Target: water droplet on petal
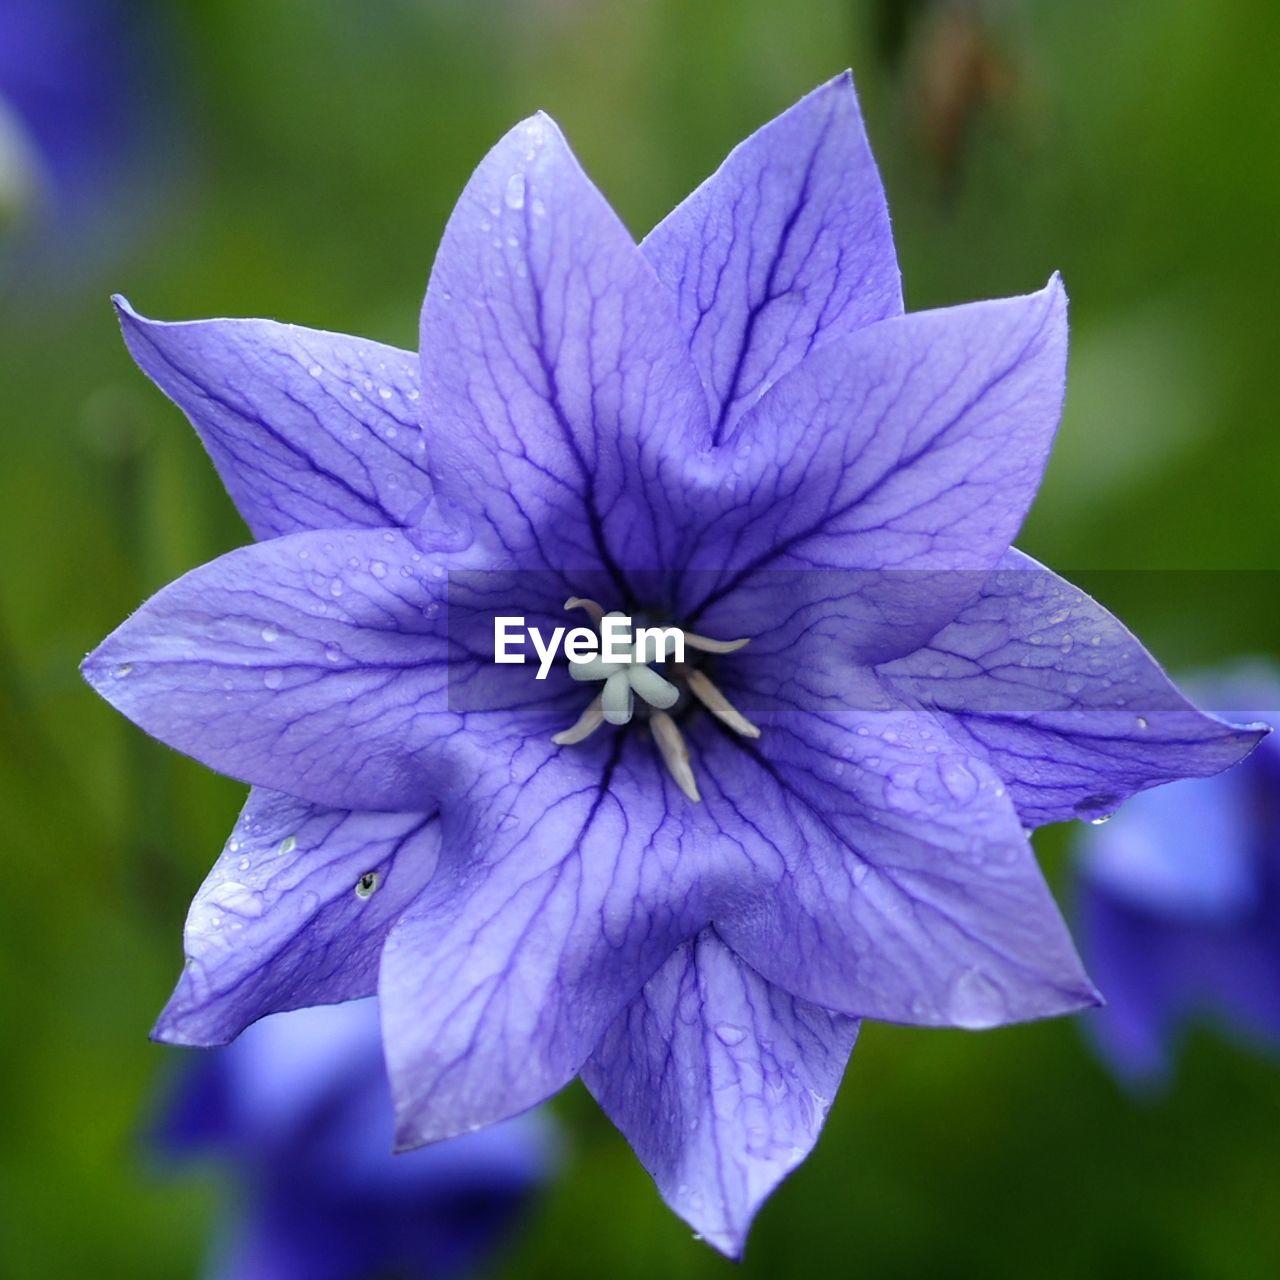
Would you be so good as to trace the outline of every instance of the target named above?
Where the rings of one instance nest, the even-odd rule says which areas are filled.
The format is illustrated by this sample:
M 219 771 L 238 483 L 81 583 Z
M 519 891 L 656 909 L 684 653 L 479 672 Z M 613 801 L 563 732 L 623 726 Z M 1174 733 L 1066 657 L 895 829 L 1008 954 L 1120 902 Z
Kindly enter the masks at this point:
M 114 679 L 122 679 L 126 677 L 132 672 L 133 668 L 132 664 L 123 664 L 116 667 L 113 672 Z
M 1093 825 L 1101 825 L 1109 819 L 1112 812 L 1118 803 L 1118 797 L 1111 795 L 1096 795 L 1086 797 L 1076 804 L 1075 811 L 1078 818 L 1089 821 Z
M 949 1019 L 956 1026 L 967 1029 L 983 1029 L 997 1025 L 1007 1017 L 1007 1006 L 1002 992 L 976 968 L 970 968 L 962 971 L 953 981 L 949 990 L 947 1011 Z
M 261 633 L 262 640 L 267 643 L 274 643 L 279 637 L 279 630 L 274 626 L 269 624 L 263 627 Z
M 281 840 L 277 849 L 277 853 L 281 855 L 287 855 L 293 852 L 297 846 L 296 836 L 290 835 Z
M 266 687 L 273 690 L 280 688 L 283 681 L 283 677 L 282 672 L 276 669 L 270 669 L 263 674 L 263 682 Z
M 508 180 L 505 192 L 505 203 L 510 210 L 517 211 L 524 209 L 526 185 L 524 174 L 514 172 Z
M 743 1027 L 730 1023 L 719 1023 L 714 1028 L 717 1038 L 725 1045 L 731 1047 L 738 1045 L 745 1039 L 747 1033 Z
M 314 378 L 320 378 L 323 374 L 323 368 L 318 364 L 313 364 L 308 368 L 308 373 Z
M 938 772 L 943 785 L 952 798 L 960 802 L 966 802 L 973 799 L 978 790 L 977 780 L 967 767 L 963 760 L 954 756 L 941 756 L 938 761 Z
M 380 875 L 375 871 L 370 871 L 363 874 L 357 882 L 355 888 L 355 895 L 362 900 L 369 900 L 378 888 L 381 880 Z
M 341 579 L 335 578 L 330 581 L 329 589 L 330 595 L 336 598 L 342 595 L 344 590 L 344 585 Z

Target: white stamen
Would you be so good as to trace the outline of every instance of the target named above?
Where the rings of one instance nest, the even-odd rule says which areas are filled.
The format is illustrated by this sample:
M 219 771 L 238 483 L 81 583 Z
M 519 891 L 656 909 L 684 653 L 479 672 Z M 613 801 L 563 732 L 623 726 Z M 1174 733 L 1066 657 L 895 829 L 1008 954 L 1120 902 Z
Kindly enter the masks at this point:
M 598 603 L 591 599 L 576 597 L 568 598 L 563 606 L 564 610 L 583 609 L 589 616 L 594 626 L 599 629 L 605 612 Z
M 670 774 L 683 793 L 692 801 L 699 802 L 700 796 L 690 762 L 688 750 L 682 734 L 673 719 L 664 711 L 656 711 L 650 718 L 651 731 Z
M 703 671 L 694 669 L 688 672 L 685 677 L 690 692 L 714 715 L 729 727 L 742 736 L 755 739 L 761 737 L 761 730 L 738 711 Z
M 551 742 L 559 746 L 572 745 L 583 741 L 597 730 L 604 722 L 603 700 L 602 695 L 594 698 L 573 726 L 554 735 Z
M 684 635 L 685 644 L 690 648 L 701 651 L 714 654 L 726 654 L 734 652 L 746 646 L 750 642 L 750 638 L 743 638 L 730 641 L 720 641 L 694 633 L 686 631 Z

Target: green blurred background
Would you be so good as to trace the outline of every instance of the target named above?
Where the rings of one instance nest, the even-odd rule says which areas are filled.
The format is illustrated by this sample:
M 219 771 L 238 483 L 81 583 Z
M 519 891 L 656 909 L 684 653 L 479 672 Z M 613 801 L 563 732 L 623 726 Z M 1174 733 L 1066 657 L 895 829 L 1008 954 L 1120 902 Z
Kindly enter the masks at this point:
M 558 118 L 589 171 L 638 235 L 716 165 L 732 143 L 844 66 L 853 67 L 889 194 L 911 309 L 1032 289 L 1060 267 L 1073 299 L 1071 388 L 1060 443 L 1021 546 L 1096 591 L 1176 670 L 1280 647 L 1272 569 L 1280 556 L 1276 211 L 1280 206 L 1280 7 L 1272 0 L 1011 0 L 961 7 L 900 0 L 525 0 L 178 0 L 135 12 L 153 65 L 127 86 L 145 106 L 146 181 L 116 193 L 112 225 L 65 243 L 35 227 L 9 245 L 0 306 L 0 796 L 6 874 L 0 904 L 0 1277 L 181 1277 L 195 1275 L 215 1197 L 209 1182 L 156 1171 L 139 1138 L 174 1056 L 145 1038 L 179 968 L 184 910 L 238 811 L 242 789 L 147 741 L 79 682 L 78 659 L 152 590 L 247 538 L 191 431 L 127 359 L 106 299 L 116 289 L 152 316 L 264 315 L 415 346 L 417 309 L 442 224 L 472 165 L 512 122 L 541 106 Z M 867 1026 L 818 1151 L 765 1208 L 748 1247 L 745 1276 L 1280 1276 L 1280 1075 L 1270 1063 L 1203 1031 L 1190 1039 L 1175 1087 L 1157 1098 L 1131 1099 L 1100 1069 L 1071 1020 L 979 1034 Z M 626 1146 L 576 1085 L 556 1104 L 568 1130 L 566 1170 L 494 1274 L 531 1277 L 728 1276 L 731 1268 L 666 1211 Z M 1055 828 L 1036 841 L 1069 910 L 1070 831 Z

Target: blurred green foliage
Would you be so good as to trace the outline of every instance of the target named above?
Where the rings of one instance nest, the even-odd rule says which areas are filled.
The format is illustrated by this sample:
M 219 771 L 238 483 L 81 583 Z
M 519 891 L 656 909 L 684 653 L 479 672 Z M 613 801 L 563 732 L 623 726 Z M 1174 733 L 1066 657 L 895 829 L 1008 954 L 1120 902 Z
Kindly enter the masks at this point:
M 192 433 L 128 361 L 106 301 L 117 288 L 155 317 L 258 314 L 415 345 L 417 308 L 441 226 L 472 165 L 509 124 L 539 106 L 551 110 L 628 224 L 640 234 L 713 167 L 734 142 L 823 79 L 852 64 L 887 182 L 911 308 L 1033 289 L 1060 267 L 1073 299 L 1073 373 L 1061 444 L 1020 545 L 1100 592 L 1174 668 L 1278 648 L 1273 570 L 1280 555 L 1275 375 L 1280 114 L 1272 50 L 1280 46 L 1280 8 L 1271 0 L 988 3 L 960 46 L 930 5 L 819 0 L 527 0 L 191 0 L 154 8 L 156 43 L 169 51 L 154 110 L 174 121 L 137 235 L 70 269 L 48 250 L 0 299 L 0 799 L 8 883 L 0 897 L 0 1275 L 173 1278 L 195 1274 L 209 1224 L 211 1188 L 152 1167 L 142 1137 L 173 1056 L 145 1039 L 178 969 L 184 909 L 238 810 L 242 789 L 147 741 L 80 684 L 77 660 L 151 590 L 247 538 Z M 1198 1033 L 1167 1096 L 1134 1101 L 1102 1074 L 1071 1021 L 973 1035 L 867 1026 L 820 1148 L 761 1215 L 743 1271 L 748 1276 L 1151 1276 L 1249 1280 L 1280 1275 L 1280 1077 L 1272 1064 Z M 577 1087 L 557 1104 L 569 1130 L 568 1168 L 496 1275 L 540 1277 L 729 1275 L 729 1268 L 664 1209 L 627 1147 Z M 1069 832 L 1037 837 L 1054 880 L 1065 892 Z

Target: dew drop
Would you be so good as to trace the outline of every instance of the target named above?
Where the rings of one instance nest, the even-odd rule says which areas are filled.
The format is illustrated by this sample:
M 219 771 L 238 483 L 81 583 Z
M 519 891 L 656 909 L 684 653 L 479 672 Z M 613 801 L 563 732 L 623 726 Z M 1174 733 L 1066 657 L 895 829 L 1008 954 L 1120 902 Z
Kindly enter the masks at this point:
M 514 172 L 508 180 L 505 192 L 505 202 L 508 208 L 514 211 L 523 209 L 525 201 L 526 184 L 524 174 Z
M 1149 728 L 1149 722 L 1145 717 L 1139 716 L 1136 720 L 1136 725 L 1139 730 L 1144 731 Z
M 331 663 L 336 664 L 340 662 L 344 656 L 341 648 L 335 643 L 331 643 L 325 646 L 324 652 L 326 660 Z
M 274 626 L 270 624 L 262 628 L 261 635 L 262 640 L 268 644 L 273 643 L 279 638 L 279 630 Z
M 283 676 L 280 670 L 272 669 L 265 672 L 263 676 L 263 682 L 266 687 L 273 690 L 280 688 L 283 681 Z
M 1107 821 L 1118 802 L 1118 798 L 1112 795 L 1095 795 L 1086 797 L 1076 804 L 1075 811 L 1078 818 L 1089 821 L 1093 825 L 1101 825 Z
M 280 855 L 287 855 L 293 852 L 297 846 L 296 836 L 290 835 L 281 840 L 276 851 Z
M 320 378 L 323 374 L 323 368 L 318 364 L 313 364 L 309 367 L 308 372 L 312 378 Z
M 387 571 L 387 567 L 385 563 L 381 561 L 375 560 L 370 562 L 370 573 L 376 578 L 380 579 L 385 578 Z
M 123 664 L 114 668 L 113 675 L 115 679 L 122 679 L 126 677 L 132 672 L 133 668 L 132 664 Z
M 330 595 L 336 598 L 342 595 L 344 590 L 344 584 L 340 578 L 333 578 L 329 585 L 329 591 Z
M 977 969 L 969 968 L 961 972 L 952 982 L 948 995 L 948 1017 L 954 1025 L 967 1029 L 982 1029 L 994 1026 L 1001 1022 L 1006 1014 L 1005 1000 L 999 989 Z
M 375 871 L 368 871 L 361 876 L 355 886 L 355 895 L 362 900 L 369 900 L 378 888 L 381 880 L 380 875 Z
M 972 800 L 978 790 L 977 780 L 959 757 L 940 757 L 938 763 L 938 774 L 944 786 L 953 799 L 962 802 Z
M 737 1024 L 727 1023 L 721 1023 L 714 1026 L 715 1034 L 720 1041 L 727 1046 L 732 1047 L 741 1043 L 746 1038 L 746 1030 Z

